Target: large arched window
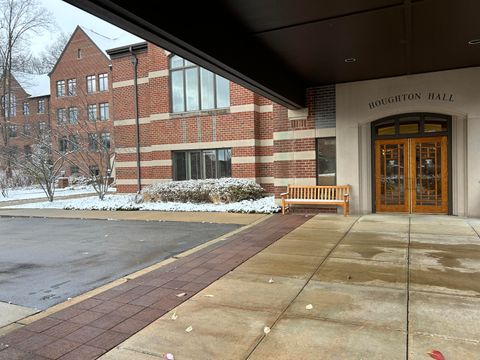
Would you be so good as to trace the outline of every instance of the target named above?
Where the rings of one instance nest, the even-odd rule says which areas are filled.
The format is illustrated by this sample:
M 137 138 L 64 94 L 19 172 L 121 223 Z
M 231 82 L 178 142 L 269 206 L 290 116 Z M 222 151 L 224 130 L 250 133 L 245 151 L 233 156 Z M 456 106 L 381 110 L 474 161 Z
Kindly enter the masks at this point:
M 171 108 L 173 112 L 186 112 L 191 111 L 206 110 L 229 107 L 230 103 L 230 98 L 229 81 L 174 54 L 170 59 Z

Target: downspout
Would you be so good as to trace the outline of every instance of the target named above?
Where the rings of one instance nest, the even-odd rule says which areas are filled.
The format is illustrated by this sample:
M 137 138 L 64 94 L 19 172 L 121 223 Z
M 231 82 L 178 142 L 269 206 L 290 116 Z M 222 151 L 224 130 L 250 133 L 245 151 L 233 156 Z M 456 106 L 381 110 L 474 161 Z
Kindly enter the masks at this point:
M 134 111 L 136 130 L 136 165 L 137 187 L 137 193 L 139 194 L 141 191 L 141 174 L 140 143 L 140 126 L 139 122 L 138 99 L 138 76 L 137 74 L 138 60 L 136 56 L 133 51 L 131 46 L 129 49 L 131 56 L 131 62 L 133 67 L 134 77 Z

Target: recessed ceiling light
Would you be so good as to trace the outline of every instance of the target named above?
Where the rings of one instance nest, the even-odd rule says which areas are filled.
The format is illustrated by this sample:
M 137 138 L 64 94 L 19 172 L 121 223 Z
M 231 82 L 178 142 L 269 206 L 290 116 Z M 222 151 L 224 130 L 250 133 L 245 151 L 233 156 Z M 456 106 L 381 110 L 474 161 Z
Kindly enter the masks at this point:
M 468 44 L 472 45 L 476 45 L 480 44 L 480 38 L 476 39 L 473 39 L 469 41 L 468 40 Z
M 357 59 L 355 58 L 347 58 L 343 60 L 347 63 L 351 63 L 356 62 Z

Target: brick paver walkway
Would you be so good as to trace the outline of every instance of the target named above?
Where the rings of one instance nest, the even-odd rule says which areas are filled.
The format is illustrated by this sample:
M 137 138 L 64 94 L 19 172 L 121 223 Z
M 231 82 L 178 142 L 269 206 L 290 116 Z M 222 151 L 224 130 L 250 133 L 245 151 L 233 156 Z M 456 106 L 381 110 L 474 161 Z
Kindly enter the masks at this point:
M 40 360 L 51 359 L 79 359 L 84 360 L 95 359 L 125 340 L 250 258 L 306 221 L 309 217 L 297 215 L 275 216 L 232 236 L 226 240 L 208 247 L 156 270 L 120 285 L 44 318 L 0 338 L 0 359 L 36 359 Z

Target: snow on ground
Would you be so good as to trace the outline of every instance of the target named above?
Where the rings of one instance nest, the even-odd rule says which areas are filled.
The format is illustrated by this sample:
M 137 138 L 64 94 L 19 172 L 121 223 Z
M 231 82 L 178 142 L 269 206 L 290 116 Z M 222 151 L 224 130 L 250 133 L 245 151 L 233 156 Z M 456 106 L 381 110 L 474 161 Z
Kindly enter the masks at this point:
M 61 200 L 56 200 L 52 203 L 46 202 L 33 203 L 14 206 L 8 208 L 65 209 L 70 210 L 143 210 L 170 211 L 215 212 L 259 213 L 269 213 L 278 212 L 280 207 L 275 204 L 274 197 L 267 197 L 256 200 L 246 200 L 234 203 L 226 204 L 216 204 L 206 203 L 202 204 L 190 203 L 168 202 L 155 202 L 135 203 L 135 195 L 126 195 L 107 195 L 103 201 L 96 197 L 87 197 L 75 199 Z
M 3 197 L 0 193 L 0 202 L 19 200 L 26 200 L 31 199 L 46 198 L 44 191 L 39 187 L 28 187 L 24 188 L 20 188 L 12 189 L 8 191 L 8 197 Z M 88 185 L 79 185 L 77 186 L 72 186 L 60 189 L 60 188 L 55 190 L 55 197 L 59 197 L 66 196 L 83 194 L 96 193 L 92 186 Z

